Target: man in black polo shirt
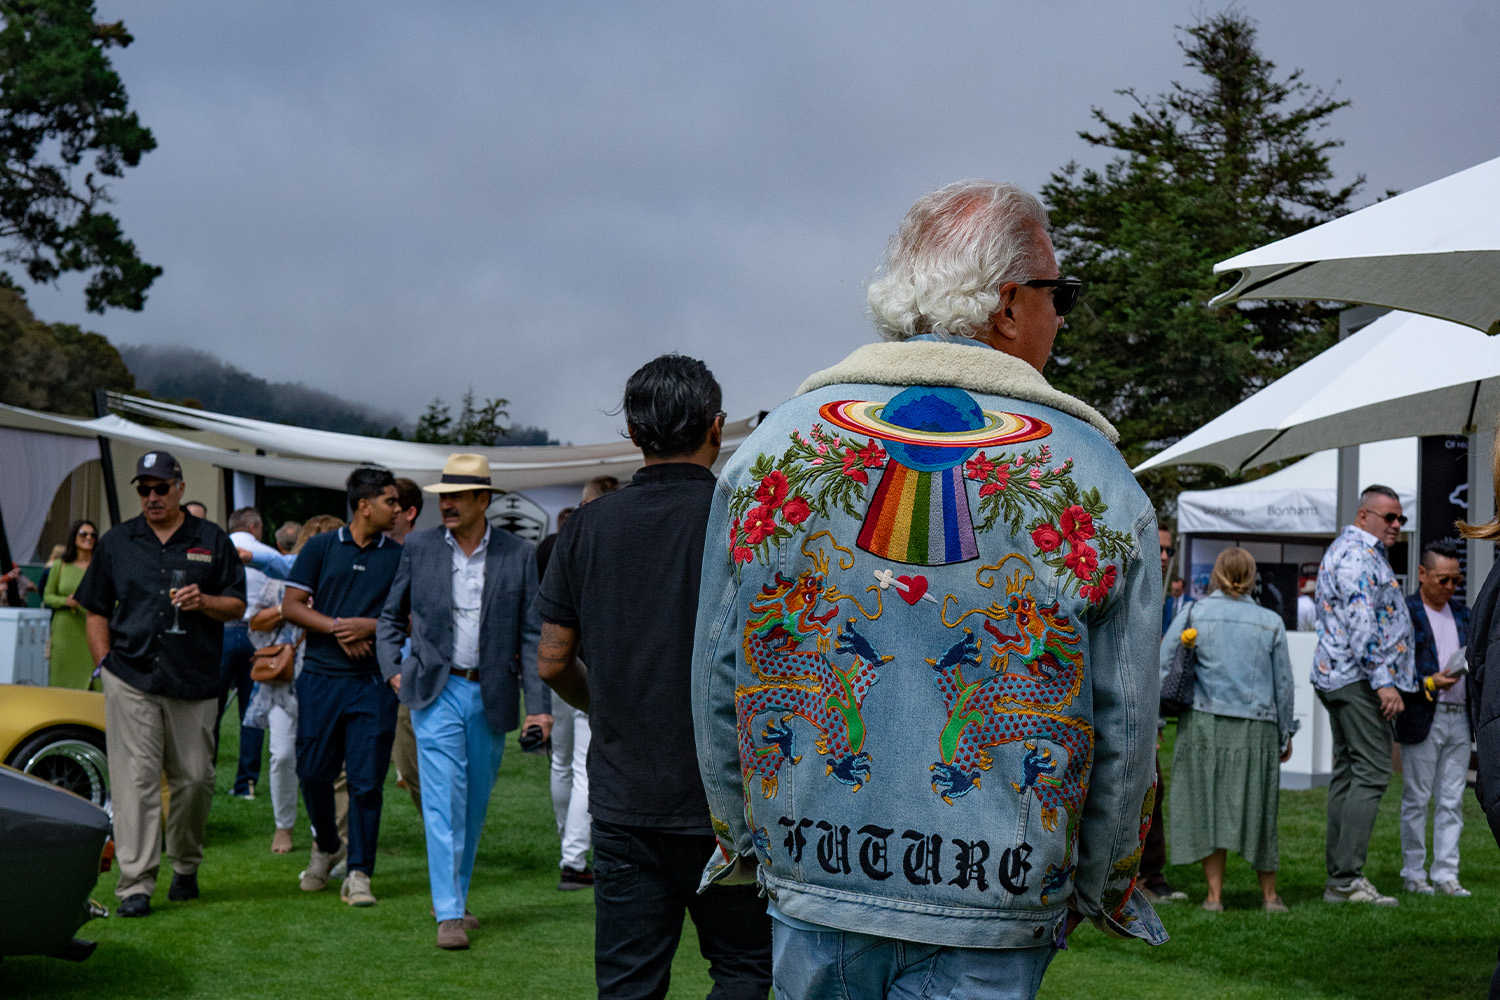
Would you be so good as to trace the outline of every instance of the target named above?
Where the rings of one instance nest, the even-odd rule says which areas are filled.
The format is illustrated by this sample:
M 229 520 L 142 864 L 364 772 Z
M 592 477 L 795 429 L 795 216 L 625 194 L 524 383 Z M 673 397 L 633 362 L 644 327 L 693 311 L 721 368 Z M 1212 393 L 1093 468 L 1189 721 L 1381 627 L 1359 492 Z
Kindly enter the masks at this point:
M 561 530 L 536 603 L 543 619 L 538 661 L 541 676 L 566 702 L 589 714 L 593 737 L 588 760 L 596 903 L 596 980 L 600 997 L 665 997 L 685 910 L 692 916 L 714 986 L 711 997 L 765 1000 L 771 984 L 770 920 L 754 885 L 714 886 L 698 895 L 699 877 L 716 846 L 698 767 L 690 707 L 690 669 L 705 531 L 716 480 L 710 469 L 720 450 L 723 422 L 720 387 L 701 361 L 667 354 L 632 374 L 625 389 L 624 410 L 631 439 L 644 452 L 645 465 L 628 485 L 576 510 Z
M 306 630 L 304 665 L 298 680 L 297 769 L 315 841 L 299 886 L 307 892 L 325 888 L 332 868 L 347 853 L 347 873 L 340 896 L 352 906 L 369 906 L 377 902 L 370 889 L 382 804 L 382 789 L 391 757 L 398 703 L 394 691 L 384 683 L 372 648 L 376 624 L 396 571 L 402 546 L 383 535 L 394 525 L 399 509 L 395 479 L 388 470 L 365 467 L 351 473 L 346 483 L 346 497 L 353 514 L 348 526 L 315 536 L 304 545 L 288 575 L 282 611 L 286 620 Z M 349 798 L 348 845 L 339 840 L 333 787 L 341 769 L 346 770 Z
M 118 915 L 132 917 L 148 916 L 159 869 L 162 834 L 161 775 L 166 773 L 171 799 L 165 834 L 175 873 L 167 897 L 177 902 L 199 896 L 196 874 L 203 855 L 203 838 L 214 786 L 214 758 L 223 622 L 238 620 L 245 608 L 244 572 L 232 543 L 218 526 L 188 514 L 180 507 L 184 488 L 180 466 L 169 453 L 158 451 L 145 454 L 137 464 L 135 479 L 143 514 L 114 527 L 100 539 L 94 557 L 74 596 L 87 613 L 86 628 L 91 654 L 102 666 L 116 857 L 120 867 Z

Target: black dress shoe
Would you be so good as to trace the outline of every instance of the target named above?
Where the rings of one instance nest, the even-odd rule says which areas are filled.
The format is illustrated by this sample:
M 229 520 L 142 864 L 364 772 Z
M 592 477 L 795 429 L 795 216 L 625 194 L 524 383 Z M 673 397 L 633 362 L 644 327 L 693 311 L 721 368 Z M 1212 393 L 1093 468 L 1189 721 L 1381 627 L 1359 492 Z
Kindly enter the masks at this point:
M 116 913 L 119 917 L 142 917 L 149 916 L 151 912 L 150 897 L 142 892 L 125 897 L 118 905 Z
M 186 874 L 174 874 L 167 897 L 171 901 L 186 901 L 198 898 L 200 894 L 196 873 Z

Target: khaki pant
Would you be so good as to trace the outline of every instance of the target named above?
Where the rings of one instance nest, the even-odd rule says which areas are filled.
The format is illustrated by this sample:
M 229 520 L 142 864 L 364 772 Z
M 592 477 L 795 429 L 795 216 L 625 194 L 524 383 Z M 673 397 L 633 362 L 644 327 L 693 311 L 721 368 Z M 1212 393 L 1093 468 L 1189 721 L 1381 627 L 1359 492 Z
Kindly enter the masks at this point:
M 102 674 L 106 706 L 106 738 L 112 798 L 116 858 L 121 874 L 115 894 L 122 899 L 134 894 L 153 894 L 160 866 L 162 831 L 163 775 L 172 801 L 166 819 L 166 848 L 177 874 L 195 874 L 202 860 L 204 834 L 215 782 L 213 730 L 218 708 L 217 699 L 185 700 L 144 693 L 105 670 Z
M 392 751 L 392 760 L 397 770 L 399 778 L 404 784 L 419 813 L 421 812 L 421 797 L 417 747 L 409 709 L 403 702 L 398 709 L 397 724 Z

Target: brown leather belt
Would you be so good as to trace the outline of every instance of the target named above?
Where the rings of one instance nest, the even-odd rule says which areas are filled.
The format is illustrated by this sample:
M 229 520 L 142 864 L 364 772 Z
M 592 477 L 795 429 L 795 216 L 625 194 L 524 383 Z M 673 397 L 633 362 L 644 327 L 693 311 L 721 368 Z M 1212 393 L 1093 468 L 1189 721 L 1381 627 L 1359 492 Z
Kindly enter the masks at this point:
M 457 676 L 477 683 L 479 680 L 479 672 L 474 669 L 462 669 L 454 667 L 450 669 L 450 676 Z

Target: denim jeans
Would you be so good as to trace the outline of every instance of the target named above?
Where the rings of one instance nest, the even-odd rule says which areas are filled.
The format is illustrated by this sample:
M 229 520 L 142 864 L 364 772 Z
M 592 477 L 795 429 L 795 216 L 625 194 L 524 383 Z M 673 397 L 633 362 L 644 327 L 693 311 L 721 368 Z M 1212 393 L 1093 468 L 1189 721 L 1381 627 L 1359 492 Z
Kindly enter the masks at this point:
M 704 864 L 717 847 L 712 835 L 609 824 L 595 819 L 593 825 L 596 922 L 596 979 L 600 1000 L 659 1000 L 667 995 L 672 961 L 681 935 L 684 913 L 691 914 L 713 985 L 709 1000 L 765 1000 L 771 984 L 770 917 L 755 885 L 715 886 L 700 894 L 697 890 Z
M 801 930 L 779 920 L 773 922 L 774 983 L 777 1000 L 971 1000 L 1033 1000 L 1055 952 L 1053 945 L 1022 949 L 976 949 L 923 944 L 850 932 Z
M 220 667 L 221 687 L 218 709 L 219 718 L 215 721 L 215 748 L 219 740 L 219 729 L 230 692 L 235 694 L 240 725 L 240 749 L 233 789 L 235 796 L 248 793 L 250 782 L 260 780 L 265 731 L 260 728 L 244 726 L 244 719 L 255 683 L 250 676 L 254 648 L 243 623 L 233 622 L 225 625 Z

